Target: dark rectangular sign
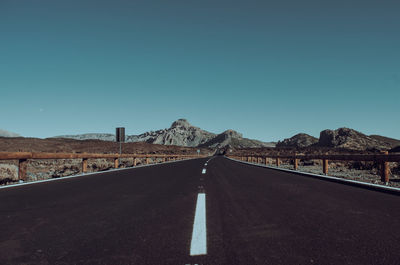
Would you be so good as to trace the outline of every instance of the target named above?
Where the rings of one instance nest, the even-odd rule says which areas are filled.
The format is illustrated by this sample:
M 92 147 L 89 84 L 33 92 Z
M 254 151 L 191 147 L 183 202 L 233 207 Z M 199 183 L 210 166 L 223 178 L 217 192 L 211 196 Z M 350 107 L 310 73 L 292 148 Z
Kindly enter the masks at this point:
M 119 127 L 117 128 L 116 129 L 116 141 L 119 142 L 125 142 L 125 128 L 123 127 Z

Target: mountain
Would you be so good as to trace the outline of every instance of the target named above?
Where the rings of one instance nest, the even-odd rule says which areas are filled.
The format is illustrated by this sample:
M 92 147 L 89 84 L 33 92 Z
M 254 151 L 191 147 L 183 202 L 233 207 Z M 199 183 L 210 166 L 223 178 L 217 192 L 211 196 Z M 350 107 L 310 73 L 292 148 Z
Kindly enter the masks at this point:
M 377 139 L 373 137 L 368 136 L 358 131 L 352 129 L 346 128 L 340 128 L 336 130 L 325 130 L 320 133 L 320 137 L 317 145 L 321 147 L 328 147 L 348 149 L 357 150 L 387 150 L 391 149 L 391 145 L 383 141 Z
M 202 147 L 220 148 L 228 146 L 235 148 L 247 148 L 268 147 L 273 147 L 276 145 L 273 143 L 267 143 L 256 140 L 249 139 L 245 138 L 243 138 L 242 134 L 239 133 L 233 130 L 227 130 L 220 134 L 219 134 L 205 143 L 199 146 Z
M 0 129 L 0 137 L 21 137 L 20 135 L 15 133 Z
M 173 122 L 170 128 L 147 132 L 139 135 L 130 135 L 126 136 L 126 142 L 143 142 L 166 145 L 173 145 L 191 147 L 223 147 L 228 146 L 240 148 L 243 147 L 273 147 L 274 143 L 265 143 L 260 141 L 243 138 L 241 134 L 232 130 L 228 130 L 218 135 L 201 129 L 192 125 L 185 119 L 180 119 L 174 122 Z M 54 137 L 55 138 L 68 138 L 80 140 L 97 139 L 107 141 L 115 141 L 115 135 L 111 134 L 95 134 L 70 135 L 66 135 Z
M 143 142 L 166 145 L 175 145 L 180 146 L 195 147 L 200 145 L 208 141 L 217 135 L 208 132 L 197 127 L 193 126 L 185 119 L 180 119 L 174 122 L 173 122 L 170 128 L 154 131 L 144 133 L 137 136 L 128 136 L 126 141 L 133 142 Z
M 299 133 L 290 138 L 287 138 L 282 141 L 279 141 L 276 145 L 276 147 L 293 148 L 301 148 L 310 146 L 317 143 L 318 142 L 318 138 L 309 135 L 304 133 Z
M 378 135 L 370 135 L 370 137 L 379 141 L 384 142 L 388 144 L 392 147 L 395 147 L 400 146 L 400 140 L 392 138 L 382 136 Z
M 111 141 L 115 141 L 115 136 L 114 134 L 100 133 L 86 133 L 88 134 L 70 135 L 64 135 L 52 137 L 50 138 L 65 138 L 79 140 L 94 140 Z

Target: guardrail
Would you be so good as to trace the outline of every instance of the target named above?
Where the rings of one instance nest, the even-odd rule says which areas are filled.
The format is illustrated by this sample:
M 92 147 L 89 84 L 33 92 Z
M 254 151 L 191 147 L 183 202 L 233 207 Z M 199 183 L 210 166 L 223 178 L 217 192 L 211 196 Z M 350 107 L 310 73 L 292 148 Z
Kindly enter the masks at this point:
M 279 167 L 282 159 L 289 159 L 293 161 L 294 170 L 298 170 L 298 166 L 299 160 L 322 160 L 322 170 L 323 174 L 327 175 L 329 167 L 329 161 L 364 161 L 362 162 L 372 161 L 380 164 L 381 172 L 381 181 L 387 183 L 389 182 L 389 162 L 400 162 L 400 154 L 389 154 L 386 152 L 382 154 L 308 154 L 302 155 L 298 154 L 280 155 L 257 155 L 235 156 L 228 156 L 243 161 L 261 163 L 266 165 L 273 164 L 273 162 L 269 163 L 271 159 L 275 161 L 275 165 Z
M 0 152 L 0 160 L 18 160 L 18 180 L 26 180 L 27 172 L 27 166 L 30 160 L 37 159 L 41 160 L 46 159 L 82 159 L 81 173 L 87 173 L 88 159 L 98 159 L 103 158 L 114 159 L 114 168 L 119 168 L 119 158 L 133 158 L 133 166 L 137 166 L 137 158 L 145 158 L 145 164 L 150 164 L 150 159 L 152 158 L 156 159 L 161 158 L 162 162 L 179 160 L 202 157 L 204 156 L 194 155 L 154 154 L 107 154 L 85 153 L 54 153 L 32 152 Z

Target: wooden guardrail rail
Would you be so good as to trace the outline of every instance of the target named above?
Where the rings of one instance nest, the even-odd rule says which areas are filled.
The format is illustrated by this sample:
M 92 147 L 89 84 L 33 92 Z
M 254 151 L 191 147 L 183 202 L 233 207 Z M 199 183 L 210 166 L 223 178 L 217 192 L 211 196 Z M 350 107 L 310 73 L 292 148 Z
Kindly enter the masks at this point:
M 273 155 L 263 155 L 229 156 L 229 157 L 244 161 L 251 162 L 262 163 L 267 165 L 270 164 L 270 160 L 275 160 L 275 165 L 279 167 L 282 159 L 288 159 L 293 160 L 294 170 L 298 170 L 298 166 L 299 160 L 322 160 L 322 164 L 323 168 L 322 170 L 323 174 L 328 175 L 329 161 L 371 161 L 376 162 L 380 164 L 381 172 L 381 181 L 387 183 L 389 182 L 389 162 L 400 162 L 400 154 L 389 154 L 386 152 L 382 154 L 307 154 L 303 155 L 299 154 Z
M 180 160 L 192 158 L 203 157 L 198 155 L 186 155 L 164 154 L 107 154 L 85 153 L 55 153 L 33 152 L 0 152 L 0 160 L 18 160 L 18 180 L 26 180 L 27 171 L 27 167 L 29 160 L 38 159 L 42 160 L 45 159 L 82 159 L 82 163 L 81 172 L 83 173 L 87 172 L 88 159 L 97 159 L 101 158 L 114 159 L 114 168 L 119 168 L 119 158 L 133 158 L 133 166 L 136 166 L 138 158 L 145 158 L 145 164 L 150 164 L 150 158 L 157 159 L 162 159 L 162 162 Z

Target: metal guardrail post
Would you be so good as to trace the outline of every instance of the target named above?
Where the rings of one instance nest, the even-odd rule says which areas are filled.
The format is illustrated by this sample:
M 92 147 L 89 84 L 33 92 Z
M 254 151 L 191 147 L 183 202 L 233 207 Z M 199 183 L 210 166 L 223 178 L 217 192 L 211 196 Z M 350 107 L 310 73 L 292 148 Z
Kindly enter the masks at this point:
M 323 159 L 323 174 L 327 175 L 328 173 L 328 167 L 329 169 L 328 160 L 327 159 Z
M 381 163 L 381 181 L 387 184 L 389 181 L 389 162 L 384 161 L 384 162 Z
M 385 160 L 381 162 L 381 181 L 385 183 L 386 185 L 389 181 L 389 163 Z M 388 151 L 385 151 L 381 153 L 385 154 L 383 155 L 388 155 Z
M 86 173 L 87 171 L 88 164 L 88 160 L 87 158 L 83 158 L 82 161 L 82 173 Z
M 27 168 L 28 160 L 26 159 L 19 159 L 18 162 L 18 179 L 21 180 L 25 181 L 27 178 Z
M 298 168 L 299 158 L 298 160 L 295 156 L 294 161 L 294 170 L 298 170 Z

